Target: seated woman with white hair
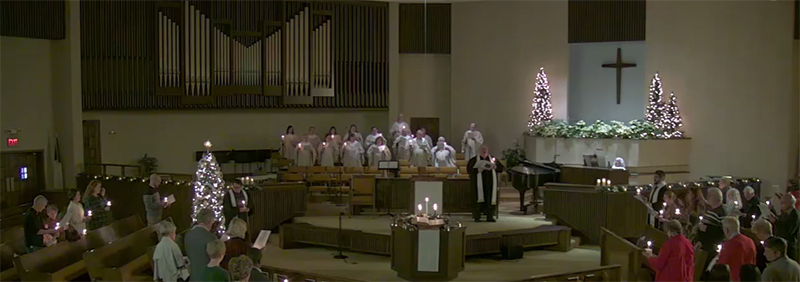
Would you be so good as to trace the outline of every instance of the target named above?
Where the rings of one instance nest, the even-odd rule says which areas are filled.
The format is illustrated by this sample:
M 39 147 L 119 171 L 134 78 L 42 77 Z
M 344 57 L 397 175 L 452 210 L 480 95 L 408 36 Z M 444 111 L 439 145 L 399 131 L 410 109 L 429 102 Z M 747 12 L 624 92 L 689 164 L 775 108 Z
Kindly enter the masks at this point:
M 161 238 L 155 249 L 153 256 L 153 277 L 155 281 L 173 282 L 181 280 L 184 281 L 189 277 L 188 264 L 188 259 L 184 257 L 179 247 L 174 241 L 176 237 L 176 226 L 170 221 L 163 221 L 159 223 L 158 231 Z
M 225 242 L 226 248 L 225 256 L 219 266 L 229 271 L 228 264 L 231 259 L 242 255 L 246 255 L 248 250 L 252 247 L 251 243 L 245 239 L 247 231 L 247 223 L 243 220 L 239 218 L 233 218 L 231 221 L 226 233 L 230 238 Z

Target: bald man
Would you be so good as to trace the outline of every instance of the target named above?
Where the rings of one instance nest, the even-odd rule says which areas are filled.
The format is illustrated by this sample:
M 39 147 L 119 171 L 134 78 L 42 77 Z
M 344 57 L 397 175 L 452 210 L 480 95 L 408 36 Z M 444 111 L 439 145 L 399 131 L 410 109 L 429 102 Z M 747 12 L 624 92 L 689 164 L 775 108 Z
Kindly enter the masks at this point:
M 469 129 L 465 132 L 461 142 L 462 144 L 461 153 L 465 153 L 465 159 L 469 160 L 477 155 L 478 151 L 478 148 L 480 148 L 484 142 L 481 132 L 477 130 L 475 123 L 471 123 Z
M 149 180 L 149 189 L 143 196 L 143 200 L 145 207 L 146 213 L 146 217 L 148 225 L 153 225 L 161 221 L 162 212 L 164 208 L 168 206 L 168 203 L 162 199 L 160 194 L 158 190 L 162 181 L 161 177 L 156 174 L 151 174 Z
M 794 196 L 790 194 L 775 194 L 780 200 L 780 206 L 781 212 L 779 216 L 776 216 L 774 212 L 769 215 L 769 220 L 774 223 L 775 236 L 783 238 L 787 241 L 788 247 L 786 255 L 793 260 L 797 260 L 797 249 L 798 231 L 800 228 L 800 214 L 795 207 L 796 200 Z
M 400 136 L 405 130 L 409 130 L 410 132 L 410 128 L 408 124 L 404 121 L 404 117 L 402 113 L 400 113 L 397 118 L 396 122 L 394 122 L 390 128 L 390 135 L 392 139 L 392 141 Z
M 495 206 L 497 205 L 497 179 L 498 181 L 497 173 L 503 172 L 504 168 L 502 164 L 497 160 L 493 156 L 489 155 L 489 148 L 485 145 L 480 147 L 478 156 L 472 158 L 468 161 L 467 168 L 469 173 L 472 190 L 476 191 L 477 197 L 477 202 L 473 211 L 473 217 L 476 222 L 480 222 L 482 213 L 486 215 L 488 222 L 495 222 L 494 215 Z

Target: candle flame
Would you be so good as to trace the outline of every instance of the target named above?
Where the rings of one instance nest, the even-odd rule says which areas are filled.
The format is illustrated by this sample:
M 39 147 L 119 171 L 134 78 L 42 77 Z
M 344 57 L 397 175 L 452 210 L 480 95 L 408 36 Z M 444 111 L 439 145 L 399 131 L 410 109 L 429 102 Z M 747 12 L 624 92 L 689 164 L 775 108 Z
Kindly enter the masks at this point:
M 83 229 L 82 232 L 83 235 L 86 235 L 87 234 L 87 230 L 85 229 Z
M 437 211 L 438 206 L 435 202 L 433 205 L 434 212 L 435 211 Z
M 425 201 L 426 203 L 429 202 L 429 198 L 427 197 L 425 197 Z
M 647 241 L 647 244 L 648 248 L 652 246 L 652 241 Z
M 421 211 L 422 211 L 422 205 L 420 204 L 418 204 L 418 210 Z
M 107 203 L 107 206 L 111 206 L 111 201 L 107 201 L 106 205 Z
M 204 144 L 204 146 L 208 149 L 212 147 L 212 145 L 210 141 L 205 141 Z

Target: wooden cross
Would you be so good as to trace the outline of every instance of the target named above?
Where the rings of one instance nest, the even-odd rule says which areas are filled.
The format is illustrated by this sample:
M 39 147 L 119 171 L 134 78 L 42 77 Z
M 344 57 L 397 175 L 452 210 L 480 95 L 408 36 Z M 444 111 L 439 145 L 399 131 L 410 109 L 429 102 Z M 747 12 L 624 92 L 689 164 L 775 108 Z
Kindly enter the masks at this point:
M 605 68 L 616 68 L 616 77 L 617 81 L 616 85 L 617 89 L 616 97 L 617 101 L 617 105 L 621 103 L 621 84 L 622 70 L 623 68 L 636 67 L 636 64 L 624 63 L 622 61 L 621 52 L 621 48 L 617 48 L 616 62 L 612 64 L 603 64 L 602 67 Z

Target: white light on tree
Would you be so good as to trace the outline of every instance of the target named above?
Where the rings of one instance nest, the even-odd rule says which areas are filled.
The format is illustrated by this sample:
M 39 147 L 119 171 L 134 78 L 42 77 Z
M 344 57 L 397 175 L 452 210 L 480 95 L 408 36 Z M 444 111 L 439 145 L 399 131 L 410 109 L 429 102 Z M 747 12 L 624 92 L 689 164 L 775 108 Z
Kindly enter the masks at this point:
M 553 119 L 551 99 L 551 94 L 549 88 L 549 84 L 548 79 L 543 67 L 542 67 L 537 75 L 537 79 L 535 91 L 535 96 L 532 101 L 532 108 L 529 120 L 528 127 L 530 128 L 541 125 L 544 123 Z
M 662 101 L 663 91 L 661 80 L 658 73 L 656 73 L 653 78 L 650 85 L 648 104 L 646 108 L 645 116 L 645 120 L 653 124 L 657 128 L 659 129 L 663 128 L 663 122 L 664 110 L 665 106 Z
M 193 210 L 192 219 L 196 222 L 198 212 L 207 208 L 213 210 L 217 219 L 221 222 L 220 227 L 223 230 L 225 223 L 222 204 L 223 202 L 225 184 L 223 180 L 223 175 L 219 166 L 214 156 L 210 151 L 211 143 L 208 141 L 205 142 L 206 151 L 198 162 L 196 174 L 196 179 L 193 184 L 195 193 L 193 201 Z
M 665 108 L 663 112 L 664 116 L 662 119 L 662 126 L 661 130 L 664 138 L 678 138 L 683 137 L 683 132 L 679 130 L 682 126 L 682 119 L 679 108 L 678 109 L 677 99 L 673 91 L 672 93 L 671 91 L 669 101 L 665 104 Z

